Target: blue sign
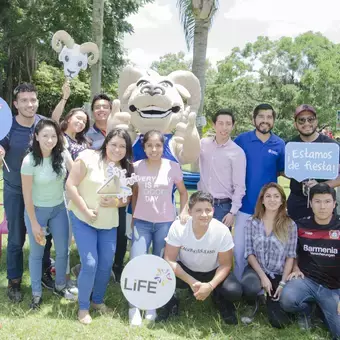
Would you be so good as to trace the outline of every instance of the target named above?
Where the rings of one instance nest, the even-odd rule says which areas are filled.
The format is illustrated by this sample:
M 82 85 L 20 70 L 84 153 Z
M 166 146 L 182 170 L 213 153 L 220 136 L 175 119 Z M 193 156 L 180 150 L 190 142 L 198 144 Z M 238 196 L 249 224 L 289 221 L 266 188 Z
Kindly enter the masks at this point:
M 10 130 L 12 125 L 12 121 L 13 119 L 11 110 L 6 102 L 0 97 L 0 140 L 1 140 L 6 137 Z
M 293 178 L 300 182 L 307 179 L 335 179 L 339 173 L 339 145 L 336 143 L 317 143 L 295 142 L 291 142 L 286 145 L 285 152 L 285 175 L 290 178 Z

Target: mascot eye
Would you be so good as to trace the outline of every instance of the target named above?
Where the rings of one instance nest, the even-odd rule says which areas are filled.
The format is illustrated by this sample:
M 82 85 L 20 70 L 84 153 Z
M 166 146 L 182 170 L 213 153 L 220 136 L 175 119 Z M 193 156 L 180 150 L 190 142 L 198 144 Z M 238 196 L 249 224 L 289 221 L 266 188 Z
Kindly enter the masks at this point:
M 166 88 L 173 87 L 173 84 L 171 82 L 167 81 L 164 81 L 159 84 Z
M 79 61 L 78 64 L 79 67 L 81 67 L 83 63 L 81 62 L 83 61 Z
M 68 62 L 69 60 L 69 56 L 66 55 L 65 57 L 65 61 Z
M 140 80 L 139 83 L 138 81 L 136 85 L 138 86 L 142 86 L 148 84 L 149 82 L 145 80 Z

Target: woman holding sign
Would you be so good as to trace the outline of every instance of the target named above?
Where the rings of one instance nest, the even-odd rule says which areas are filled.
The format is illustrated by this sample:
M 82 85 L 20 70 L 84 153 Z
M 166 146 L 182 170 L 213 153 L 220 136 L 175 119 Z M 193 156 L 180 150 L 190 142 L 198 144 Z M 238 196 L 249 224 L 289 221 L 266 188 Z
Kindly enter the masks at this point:
M 262 188 L 257 201 L 254 215 L 247 222 L 245 228 L 245 257 L 248 261 L 248 265 L 246 268 L 242 277 L 241 283 L 244 295 L 248 301 L 253 302 L 254 308 L 251 309 L 250 314 L 242 318 L 243 323 L 251 323 L 258 308 L 258 294 L 264 289 L 267 297 L 266 301 L 267 311 L 269 321 L 273 327 L 281 328 L 290 321 L 286 313 L 281 309 L 279 301 L 282 290 L 293 267 L 294 258 L 296 257 L 297 235 L 297 228 L 295 222 L 290 219 L 286 213 L 286 197 L 282 188 L 277 183 L 269 183 Z
M 37 310 L 42 302 L 42 289 L 41 285 L 42 267 L 42 260 L 44 251 L 45 237 L 48 233 L 51 233 L 54 241 L 56 252 L 56 259 L 55 263 L 56 271 L 56 276 L 54 293 L 67 299 L 74 300 L 75 296 L 66 288 L 66 272 L 68 252 L 69 227 L 67 213 L 64 201 L 64 182 L 66 175 L 66 170 L 70 171 L 73 162 L 68 152 L 64 149 L 62 133 L 57 123 L 51 119 L 39 120 L 35 128 L 32 146 L 29 153 L 24 159 L 21 168 L 22 187 L 25 206 L 25 210 L 24 217 L 30 243 L 29 266 L 33 298 L 30 307 Z
M 113 129 L 106 137 L 100 151 L 90 150 L 83 151 L 75 161 L 66 183 L 67 192 L 70 199 L 69 210 L 74 235 L 81 261 L 81 269 L 78 277 L 79 305 L 78 320 L 84 324 L 89 324 L 92 320 L 89 313 L 91 292 L 92 294 L 92 308 L 104 313 L 111 311 L 103 302 L 107 285 L 109 281 L 116 247 L 117 228 L 119 223 L 118 214 L 118 208 L 127 204 L 113 195 L 100 196 L 97 192 L 107 181 L 107 171 L 109 163 L 114 163 L 116 167 L 127 170 L 127 176 L 133 172 L 132 159 L 132 144 L 128 133 L 122 129 Z
M 131 259 L 147 253 L 152 242 L 153 255 L 159 256 L 163 256 L 165 244 L 165 238 L 173 221 L 175 220 L 176 216 L 175 208 L 173 202 L 173 192 L 174 184 L 177 188 L 180 196 L 180 219 L 184 224 L 189 217 L 186 212 L 186 207 L 188 198 L 188 194 L 183 181 L 183 177 L 180 165 L 178 163 L 162 158 L 164 146 L 164 135 L 159 131 L 155 130 L 151 130 L 144 135 L 143 146 L 147 159 L 141 160 L 134 163 L 135 172 L 139 177 L 139 183 L 134 185 L 132 200 L 133 222 L 133 228 L 131 252 Z M 139 309 L 131 306 L 129 310 L 129 316 L 130 324 L 134 326 L 140 326 L 142 322 L 141 315 Z M 146 312 L 145 318 L 150 321 L 154 321 L 156 317 L 156 310 L 150 310 Z

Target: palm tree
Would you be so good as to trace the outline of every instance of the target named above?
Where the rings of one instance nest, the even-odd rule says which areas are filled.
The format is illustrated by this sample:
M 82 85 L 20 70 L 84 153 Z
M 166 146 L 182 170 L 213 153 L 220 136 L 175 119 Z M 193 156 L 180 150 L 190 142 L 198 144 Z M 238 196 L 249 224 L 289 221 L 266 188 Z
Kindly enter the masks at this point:
M 200 81 L 201 89 L 201 102 L 198 114 L 198 118 L 202 115 L 204 99 L 205 85 L 206 61 L 206 55 L 208 40 L 208 33 L 212 23 L 212 20 L 218 8 L 218 0 L 177 0 L 177 6 L 179 9 L 181 22 L 183 26 L 188 50 L 190 50 L 193 44 L 193 58 L 192 71 Z M 200 135 L 202 135 L 202 127 L 198 127 Z

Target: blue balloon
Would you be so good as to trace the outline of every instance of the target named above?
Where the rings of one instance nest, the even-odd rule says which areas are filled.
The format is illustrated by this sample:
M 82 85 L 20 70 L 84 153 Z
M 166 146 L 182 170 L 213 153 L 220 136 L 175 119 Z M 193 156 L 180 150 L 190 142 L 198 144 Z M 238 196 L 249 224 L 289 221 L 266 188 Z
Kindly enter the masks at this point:
M 11 110 L 5 100 L 0 97 L 0 140 L 1 140 L 6 137 L 9 132 L 11 128 L 13 119 Z

